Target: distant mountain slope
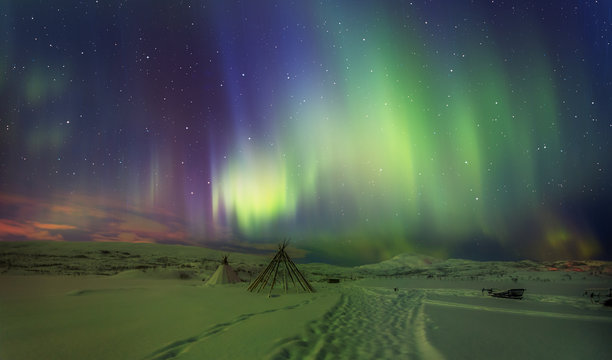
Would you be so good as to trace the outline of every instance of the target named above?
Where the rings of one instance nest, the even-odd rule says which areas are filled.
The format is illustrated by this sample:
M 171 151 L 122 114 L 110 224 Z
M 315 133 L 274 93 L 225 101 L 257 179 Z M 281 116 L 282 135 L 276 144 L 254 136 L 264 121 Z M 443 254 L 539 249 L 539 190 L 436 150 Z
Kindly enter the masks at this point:
M 438 263 L 442 262 L 442 260 L 429 256 L 419 254 L 403 253 L 378 263 L 359 266 L 357 268 L 362 270 L 383 271 L 406 268 L 426 268 Z

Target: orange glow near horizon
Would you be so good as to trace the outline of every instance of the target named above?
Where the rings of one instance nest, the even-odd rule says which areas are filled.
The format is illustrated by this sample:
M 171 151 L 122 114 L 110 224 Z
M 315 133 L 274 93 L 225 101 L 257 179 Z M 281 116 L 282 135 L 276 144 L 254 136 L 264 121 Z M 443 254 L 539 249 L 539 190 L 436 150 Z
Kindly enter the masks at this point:
M 45 223 L 33 222 L 32 224 L 36 227 L 41 229 L 54 230 L 63 230 L 76 229 L 76 226 L 60 224 L 51 224 Z
M 70 240 L 109 241 L 143 243 L 153 243 L 162 241 L 184 243 L 190 243 L 181 223 L 176 219 L 163 210 L 144 212 L 131 207 L 121 206 L 121 202 L 105 199 L 101 203 L 86 196 L 69 195 L 63 198 L 55 198 L 44 201 L 31 199 L 24 196 L 9 194 L 0 194 L 0 203 L 4 208 L 12 209 L 13 213 L 9 219 L 0 219 L 0 240 L 51 240 L 55 241 Z

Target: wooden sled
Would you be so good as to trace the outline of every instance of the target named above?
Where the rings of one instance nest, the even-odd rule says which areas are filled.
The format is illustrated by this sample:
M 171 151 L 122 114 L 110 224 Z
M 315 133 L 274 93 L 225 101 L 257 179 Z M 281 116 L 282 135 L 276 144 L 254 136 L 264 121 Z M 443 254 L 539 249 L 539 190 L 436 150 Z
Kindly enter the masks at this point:
M 483 288 L 482 291 L 483 294 L 486 290 L 488 295 L 495 297 L 513 299 L 522 299 L 525 289 L 511 289 L 503 291 L 501 290 L 491 288 L 487 289 Z

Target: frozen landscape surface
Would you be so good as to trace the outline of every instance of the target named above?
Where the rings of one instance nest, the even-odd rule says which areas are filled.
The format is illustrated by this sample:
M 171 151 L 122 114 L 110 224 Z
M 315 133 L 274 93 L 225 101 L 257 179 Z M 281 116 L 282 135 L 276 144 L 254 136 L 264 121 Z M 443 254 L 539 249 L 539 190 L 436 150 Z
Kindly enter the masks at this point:
M 612 351 L 612 308 L 602 305 L 612 284 L 611 263 L 563 261 L 547 263 L 530 262 L 478 262 L 463 260 L 439 260 L 424 256 L 404 254 L 378 264 L 349 268 L 320 264 L 297 264 L 316 289 L 316 293 L 297 293 L 292 288 L 287 295 L 279 286 L 271 294 L 246 292 L 248 284 L 267 263 L 272 255 L 230 254 L 230 263 L 245 282 L 231 285 L 204 286 L 202 282 L 214 272 L 223 253 L 207 249 L 176 246 L 112 243 L 50 243 L 0 243 L 0 359 L 373 359 L 501 359 L 528 358 L 551 359 L 607 358 Z M 518 300 L 489 297 L 482 288 L 526 288 L 524 299 Z M 586 289 L 602 289 L 600 298 L 584 295 Z M 329 278 L 339 278 L 339 284 L 327 283 Z

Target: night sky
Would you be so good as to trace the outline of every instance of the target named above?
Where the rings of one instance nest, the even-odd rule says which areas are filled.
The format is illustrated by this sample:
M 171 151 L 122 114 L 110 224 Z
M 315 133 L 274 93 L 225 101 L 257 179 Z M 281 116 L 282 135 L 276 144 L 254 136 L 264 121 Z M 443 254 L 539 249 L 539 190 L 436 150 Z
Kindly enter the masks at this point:
M 191 244 L 218 247 L 261 247 L 290 237 L 292 245 L 311 251 L 311 258 L 342 263 L 360 263 L 384 259 L 404 251 L 483 260 L 612 258 L 612 148 L 612 1 L 475 1 L 459 0 L 401 1 L 79 1 L 9 0 L 0 2 L 0 240 L 128 241 Z

